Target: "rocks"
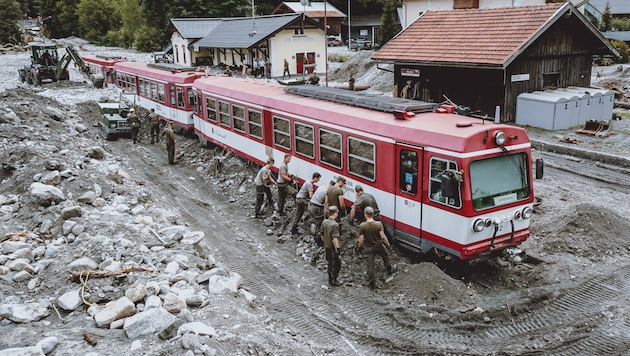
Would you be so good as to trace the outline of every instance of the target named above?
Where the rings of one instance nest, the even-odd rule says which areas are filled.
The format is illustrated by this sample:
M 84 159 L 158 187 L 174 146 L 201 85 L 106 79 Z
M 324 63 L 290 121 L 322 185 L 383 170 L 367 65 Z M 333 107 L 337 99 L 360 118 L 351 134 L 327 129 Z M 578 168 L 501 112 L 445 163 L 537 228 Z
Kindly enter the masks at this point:
M 153 308 L 137 314 L 126 319 L 123 328 L 127 336 L 131 339 L 139 337 L 143 335 L 156 334 L 168 326 L 175 318 L 175 316 L 168 312 L 165 308 Z
M 49 315 L 50 311 L 47 305 L 43 305 L 39 303 L 25 303 L 21 304 L 15 303 L 5 304 L 0 305 L 0 316 L 17 323 L 27 323 L 40 320 Z
M 103 148 L 96 146 L 92 146 L 87 149 L 86 156 L 91 158 L 98 159 L 100 160 L 105 158 L 106 154 L 105 150 Z
M 64 194 L 60 189 L 53 186 L 37 182 L 30 184 L 30 192 L 31 196 L 35 199 L 36 203 L 43 206 L 49 206 L 52 204 L 58 204 L 66 199 Z
M 134 303 L 127 298 L 123 297 L 109 304 L 102 310 L 97 313 L 94 317 L 97 326 L 102 328 L 107 327 L 114 321 L 119 319 L 133 315 L 135 312 L 135 307 Z

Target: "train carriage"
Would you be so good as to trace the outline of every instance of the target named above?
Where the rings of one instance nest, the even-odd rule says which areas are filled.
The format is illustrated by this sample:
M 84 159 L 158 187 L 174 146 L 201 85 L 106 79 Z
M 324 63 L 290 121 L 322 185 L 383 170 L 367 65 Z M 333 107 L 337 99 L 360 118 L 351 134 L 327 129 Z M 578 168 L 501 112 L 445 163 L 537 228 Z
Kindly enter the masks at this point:
M 417 114 L 395 108 L 416 102 L 411 100 L 370 95 L 354 97 L 334 89 L 311 86 L 285 87 L 301 95 L 286 93 L 284 87 L 265 82 L 226 77 L 199 78 L 192 84 L 195 92 L 194 127 L 200 140 L 225 147 L 250 160 L 262 164 L 269 155 L 279 163 L 286 152 L 292 155 L 291 172 L 307 180 L 314 171 L 320 171 L 324 182 L 341 175 L 348 178 L 343 197 L 350 203 L 355 200 L 354 186 L 361 183 L 378 200 L 384 222 L 395 231 L 395 239 L 408 248 L 425 253 L 432 250 L 467 260 L 518 245 L 529 237 L 529 220 L 534 199 L 533 194 L 530 141 L 524 129 L 455 114 L 449 106 L 436 112 L 421 104 Z
M 92 78 L 91 77 L 93 83 L 98 83 L 100 78 L 102 81 L 102 86 L 109 88 L 115 87 L 114 64 L 120 62 L 127 60 L 118 56 L 90 55 L 85 55 L 80 57 L 89 68 Z
M 195 105 L 192 84 L 196 79 L 205 75 L 205 71 L 199 71 L 194 68 L 172 64 L 162 63 L 151 64 L 136 62 L 119 62 L 114 65 L 116 77 L 116 86 L 119 90 L 129 93 L 134 93 L 136 97 L 135 102 L 147 110 L 153 109 L 164 120 L 172 122 L 176 126 L 188 131 L 193 131 L 194 125 L 191 108 Z

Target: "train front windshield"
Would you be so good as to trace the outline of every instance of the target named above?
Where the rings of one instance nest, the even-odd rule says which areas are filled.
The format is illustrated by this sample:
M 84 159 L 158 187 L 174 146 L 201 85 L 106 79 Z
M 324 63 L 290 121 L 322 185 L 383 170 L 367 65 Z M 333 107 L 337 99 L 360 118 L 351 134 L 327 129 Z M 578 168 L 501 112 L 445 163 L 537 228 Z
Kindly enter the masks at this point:
M 529 180 L 527 155 L 524 153 L 515 153 L 470 162 L 470 178 L 473 207 L 476 211 L 504 205 L 527 199 L 530 195 L 530 182 Z

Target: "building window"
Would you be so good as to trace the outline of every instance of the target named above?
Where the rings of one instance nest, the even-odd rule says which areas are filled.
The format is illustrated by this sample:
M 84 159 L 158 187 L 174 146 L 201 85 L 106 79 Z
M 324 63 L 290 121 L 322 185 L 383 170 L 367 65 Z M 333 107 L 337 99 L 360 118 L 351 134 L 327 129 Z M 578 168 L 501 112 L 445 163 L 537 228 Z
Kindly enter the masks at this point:
M 375 180 L 375 147 L 374 143 L 355 138 L 349 137 L 348 142 L 348 171 L 363 178 L 373 181 Z
M 263 138 L 262 123 L 262 119 L 261 112 L 252 110 L 248 110 L 248 114 L 249 134 L 252 136 L 261 139 Z
M 553 72 L 549 73 L 543 73 L 543 90 L 548 89 L 554 89 L 559 87 L 560 73 L 558 72 Z
M 342 165 L 342 138 L 341 134 L 331 131 L 323 129 L 320 129 L 319 134 L 319 146 L 320 161 L 324 163 L 332 166 L 336 168 L 341 169 Z
M 314 129 L 312 126 L 297 122 L 295 124 L 295 151 L 299 154 L 303 155 L 309 158 L 314 158 Z
M 275 116 L 273 118 L 274 124 L 273 129 L 274 127 L 274 144 L 289 150 L 291 149 L 290 132 L 290 121 L 287 119 Z

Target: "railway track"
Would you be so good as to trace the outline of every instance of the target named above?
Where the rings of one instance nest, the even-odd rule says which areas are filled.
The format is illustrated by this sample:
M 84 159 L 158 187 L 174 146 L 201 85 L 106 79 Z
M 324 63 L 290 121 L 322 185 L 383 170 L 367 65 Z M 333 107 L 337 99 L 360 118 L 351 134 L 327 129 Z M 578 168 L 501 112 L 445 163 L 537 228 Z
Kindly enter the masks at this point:
M 357 355 L 428 354 L 454 355 L 505 354 L 548 354 L 567 355 L 590 354 L 621 354 L 629 352 L 630 317 L 624 309 L 614 319 L 599 318 L 613 304 L 630 298 L 630 265 L 591 279 L 537 309 L 519 317 L 479 324 L 455 314 L 449 323 L 433 320 L 421 306 L 399 305 L 362 287 L 353 287 L 323 290 L 323 274 L 294 259 L 291 246 L 277 244 L 274 237 L 265 236 L 265 231 L 243 212 L 243 205 L 229 204 L 221 191 L 210 185 L 188 179 L 194 172 L 185 167 L 170 167 L 161 163 L 167 158 L 159 146 L 138 146 L 136 154 L 128 154 L 128 141 L 111 142 L 110 147 L 129 159 L 129 164 L 152 192 L 157 200 L 182 212 L 182 216 L 194 229 L 216 232 L 207 236 L 216 248 L 216 256 L 244 278 L 244 287 L 257 296 L 275 322 L 291 335 L 296 335 L 305 340 L 313 354 Z M 560 176 L 584 180 L 585 184 L 593 184 L 630 193 L 630 176 L 622 169 L 614 169 L 560 155 L 543 153 L 549 173 L 556 178 Z M 559 329 L 568 330 L 563 340 L 547 340 L 544 336 Z M 210 236 L 230 232 L 230 236 Z

